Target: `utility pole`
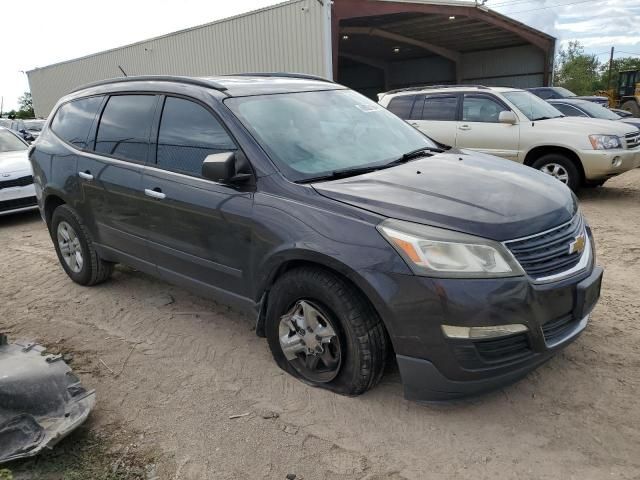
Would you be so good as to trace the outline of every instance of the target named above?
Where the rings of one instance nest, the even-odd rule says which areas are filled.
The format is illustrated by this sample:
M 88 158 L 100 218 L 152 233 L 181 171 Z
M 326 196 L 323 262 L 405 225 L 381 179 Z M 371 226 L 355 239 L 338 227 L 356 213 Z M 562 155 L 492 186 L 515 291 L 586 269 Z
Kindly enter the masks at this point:
M 3 109 L 3 97 L 4 96 L 0 97 L 0 118 L 2 117 Z
M 614 46 L 612 46 L 611 49 L 609 65 L 608 81 L 607 86 L 607 90 L 611 90 L 611 81 L 613 64 L 614 50 Z

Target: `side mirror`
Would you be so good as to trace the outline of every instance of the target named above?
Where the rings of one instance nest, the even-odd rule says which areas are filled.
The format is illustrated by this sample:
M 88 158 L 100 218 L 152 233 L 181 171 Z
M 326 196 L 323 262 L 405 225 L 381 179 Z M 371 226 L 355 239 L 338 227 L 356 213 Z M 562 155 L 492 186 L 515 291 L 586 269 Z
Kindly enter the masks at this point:
M 242 183 L 253 177 L 250 173 L 244 173 L 244 163 L 239 156 L 243 155 L 234 151 L 226 152 L 208 155 L 205 159 L 202 165 L 202 176 L 210 180 L 222 183 Z
M 504 110 L 506 111 L 502 111 L 499 113 L 499 117 L 498 119 L 499 123 L 514 125 L 518 123 L 517 117 L 513 111 L 508 111 Z

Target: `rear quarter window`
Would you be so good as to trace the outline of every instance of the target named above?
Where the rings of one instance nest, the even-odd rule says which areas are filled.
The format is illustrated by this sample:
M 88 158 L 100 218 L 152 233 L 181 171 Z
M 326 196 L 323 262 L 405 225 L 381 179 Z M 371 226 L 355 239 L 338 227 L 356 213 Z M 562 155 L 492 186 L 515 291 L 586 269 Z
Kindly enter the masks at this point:
M 60 138 L 78 148 L 82 149 L 87 147 L 87 138 L 91 129 L 92 124 L 104 97 L 99 96 L 75 100 L 69 102 L 62 105 L 58 110 L 55 115 L 51 125 L 51 130 Z

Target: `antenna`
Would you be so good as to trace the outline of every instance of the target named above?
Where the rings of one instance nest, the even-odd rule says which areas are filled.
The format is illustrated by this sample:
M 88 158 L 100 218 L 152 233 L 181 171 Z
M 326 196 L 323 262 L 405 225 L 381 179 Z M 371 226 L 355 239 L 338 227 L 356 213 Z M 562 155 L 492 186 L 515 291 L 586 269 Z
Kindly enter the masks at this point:
M 124 70 L 119 64 L 118 67 L 120 71 L 121 71 L 125 78 L 126 77 L 128 76 Z

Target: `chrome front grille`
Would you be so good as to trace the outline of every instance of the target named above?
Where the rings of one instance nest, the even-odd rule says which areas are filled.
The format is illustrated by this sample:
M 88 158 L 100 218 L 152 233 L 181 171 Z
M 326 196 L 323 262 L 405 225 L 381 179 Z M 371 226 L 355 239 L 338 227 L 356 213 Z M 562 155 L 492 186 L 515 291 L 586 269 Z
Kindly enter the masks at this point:
M 577 214 L 571 221 L 553 229 L 539 234 L 524 238 L 505 242 L 506 247 L 510 250 L 527 274 L 536 279 L 541 280 L 561 274 L 578 266 L 585 251 L 589 250 L 589 240 L 586 234 L 584 219 L 581 214 Z M 584 235 L 583 239 L 585 242 L 584 249 L 578 250 L 572 247 L 580 235 Z
M 630 149 L 640 146 L 640 129 L 636 132 L 630 133 L 625 135 L 625 139 L 627 148 Z

